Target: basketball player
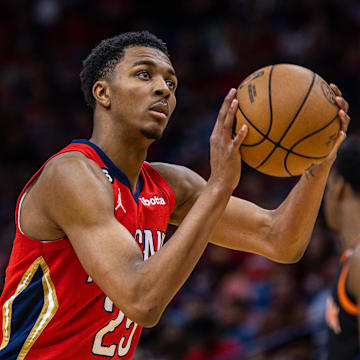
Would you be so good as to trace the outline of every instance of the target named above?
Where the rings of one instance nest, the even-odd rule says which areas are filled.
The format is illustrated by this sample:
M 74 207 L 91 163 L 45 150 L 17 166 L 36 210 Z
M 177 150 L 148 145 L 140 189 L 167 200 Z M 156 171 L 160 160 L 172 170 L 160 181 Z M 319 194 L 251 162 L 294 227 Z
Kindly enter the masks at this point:
M 340 261 L 338 273 L 331 295 L 327 301 L 326 318 L 328 329 L 327 360 L 354 360 L 360 358 L 359 335 L 360 281 L 360 174 L 360 137 L 352 137 L 345 141 L 340 148 L 337 159 L 329 177 L 325 195 L 325 214 L 328 225 L 340 235 L 342 255 Z
M 175 91 L 178 81 L 164 43 L 149 32 L 123 34 L 101 42 L 84 61 L 81 79 L 86 101 L 94 109 L 94 126 L 91 140 L 76 140 L 49 160 L 31 179 L 19 197 L 16 213 L 17 232 L 0 303 L 2 319 L 0 359 L 104 359 L 115 358 L 130 359 L 137 345 L 142 327 L 153 327 L 158 321 L 163 311 L 190 274 L 209 242 L 229 248 L 257 253 L 279 262 L 290 263 L 298 260 L 306 248 L 318 211 L 328 174 L 349 123 L 348 105 L 334 85 L 342 125 L 333 150 L 323 162 L 302 177 L 284 202 L 276 210 L 266 210 L 231 195 L 239 181 L 241 169 L 240 146 L 247 132 L 246 126 L 232 139 L 232 124 L 238 103 L 235 97 L 236 89 L 231 89 L 223 102 L 210 140 L 211 174 L 207 182 L 188 168 L 163 163 L 149 164 L 145 162 L 148 146 L 161 136 L 176 105 Z M 164 239 L 168 223 L 177 225 L 178 229 L 164 245 Z

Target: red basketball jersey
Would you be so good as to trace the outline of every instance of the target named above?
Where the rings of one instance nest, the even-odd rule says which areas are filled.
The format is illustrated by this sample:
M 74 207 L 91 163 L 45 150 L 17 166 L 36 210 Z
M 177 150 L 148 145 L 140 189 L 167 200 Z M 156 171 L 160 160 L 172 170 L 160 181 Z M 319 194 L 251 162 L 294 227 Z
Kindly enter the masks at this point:
M 5 287 L 0 299 L 0 313 L 2 321 L 2 331 L 0 339 L 0 359 L 52 360 L 111 359 L 130 359 L 136 348 L 142 328 L 124 315 L 90 278 L 81 265 L 68 238 L 50 242 L 40 242 L 25 236 L 18 221 L 18 216 L 24 194 L 31 183 L 41 173 L 42 167 L 32 178 L 19 196 L 16 209 L 16 234 L 9 264 L 6 273 Z M 56 155 L 71 151 L 79 151 L 98 164 L 112 185 L 114 194 L 114 212 L 117 219 L 133 236 L 143 254 L 144 260 L 160 249 L 163 244 L 170 215 L 175 205 L 175 197 L 170 187 L 156 170 L 146 163 L 142 167 L 136 193 L 132 193 L 128 179 L 122 171 L 95 145 L 86 140 L 75 140 Z

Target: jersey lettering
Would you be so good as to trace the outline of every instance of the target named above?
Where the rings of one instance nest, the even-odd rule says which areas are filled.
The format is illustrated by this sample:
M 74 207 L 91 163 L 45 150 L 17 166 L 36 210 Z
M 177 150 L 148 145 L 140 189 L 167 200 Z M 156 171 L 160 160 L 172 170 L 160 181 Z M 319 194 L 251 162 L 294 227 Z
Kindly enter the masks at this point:
M 149 229 L 143 229 L 143 230 L 138 228 L 135 234 L 135 238 L 139 245 L 143 245 L 143 259 L 146 260 L 162 247 L 166 234 L 160 230 L 156 230 L 157 242 L 157 247 L 155 250 L 154 242 L 153 231 Z
M 140 197 L 139 199 L 144 206 L 162 205 L 166 205 L 166 203 L 163 197 L 154 196 L 148 199 L 147 199 L 144 197 Z
M 123 357 L 128 354 L 131 347 L 133 337 L 135 333 L 136 329 L 138 325 L 133 321 L 125 317 L 124 313 L 120 309 L 118 314 L 115 318 L 111 320 L 95 334 L 93 342 L 92 351 L 94 355 L 114 357 L 116 353 L 116 348 L 119 357 Z M 117 328 L 123 324 L 124 320 L 125 320 L 124 326 L 126 330 L 129 330 L 126 335 L 122 336 L 118 344 L 113 344 L 109 346 L 103 345 L 103 340 L 106 335 L 114 332 Z M 107 295 L 104 300 L 104 309 L 106 312 L 113 313 L 114 311 L 114 304 Z M 89 283 L 93 282 L 90 276 L 89 276 L 86 282 Z
M 127 318 L 120 309 L 117 316 L 111 320 L 95 334 L 92 349 L 92 354 L 101 356 L 114 357 L 117 349 L 117 354 L 119 357 L 123 357 L 128 354 L 138 324 Z M 143 259 L 146 260 L 162 247 L 165 239 L 166 234 L 160 230 L 156 230 L 156 249 L 155 246 L 153 232 L 151 229 L 142 229 L 138 228 L 135 234 L 135 238 L 139 245 L 143 245 Z M 118 344 L 112 344 L 108 346 L 104 345 L 103 341 L 105 336 L 110 333 L 112 333 L 120 326 L 124 326 L 127 333 L 122 336 Z M 103 309 L 109 313 L 114 313 L 114 304 L 107 295 L 104 300 Z M 89 275 L 86 281 L 88 283 L 92 283 L 93 281 Z

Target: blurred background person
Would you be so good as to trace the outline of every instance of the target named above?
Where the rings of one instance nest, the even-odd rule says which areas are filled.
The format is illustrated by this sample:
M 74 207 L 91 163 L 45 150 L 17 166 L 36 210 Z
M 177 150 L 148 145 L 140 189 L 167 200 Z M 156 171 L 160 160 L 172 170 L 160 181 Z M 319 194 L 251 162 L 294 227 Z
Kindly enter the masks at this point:
M 360 306 L 360 181 L 360 137 L 350 137 L 343 143 L 329 177 L 325 197 L 325 210 L 326 220 L 330 228 L 338 234 L 338 248 L 342 254 L 339 261 L 339 270 L 331 294 L 327 300 L 326 317 L 328 328 L 327 351 L 327 360 L 333 360 L 344 359 L 355 360 L 359 358 L 360 352 L 359 342 Z

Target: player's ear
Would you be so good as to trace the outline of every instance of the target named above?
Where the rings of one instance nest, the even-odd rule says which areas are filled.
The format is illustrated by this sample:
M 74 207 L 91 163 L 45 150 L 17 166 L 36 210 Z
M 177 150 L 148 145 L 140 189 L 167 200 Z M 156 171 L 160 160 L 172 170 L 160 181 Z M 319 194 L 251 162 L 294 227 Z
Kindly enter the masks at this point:
M 93 85 L 92 92 L 92 93 L 97 103 L 101 105 L 106 108 L 109 108 L 111 103 L 110 98 L 110 90 L 108 84 L 105 80 L 99 80 Z

